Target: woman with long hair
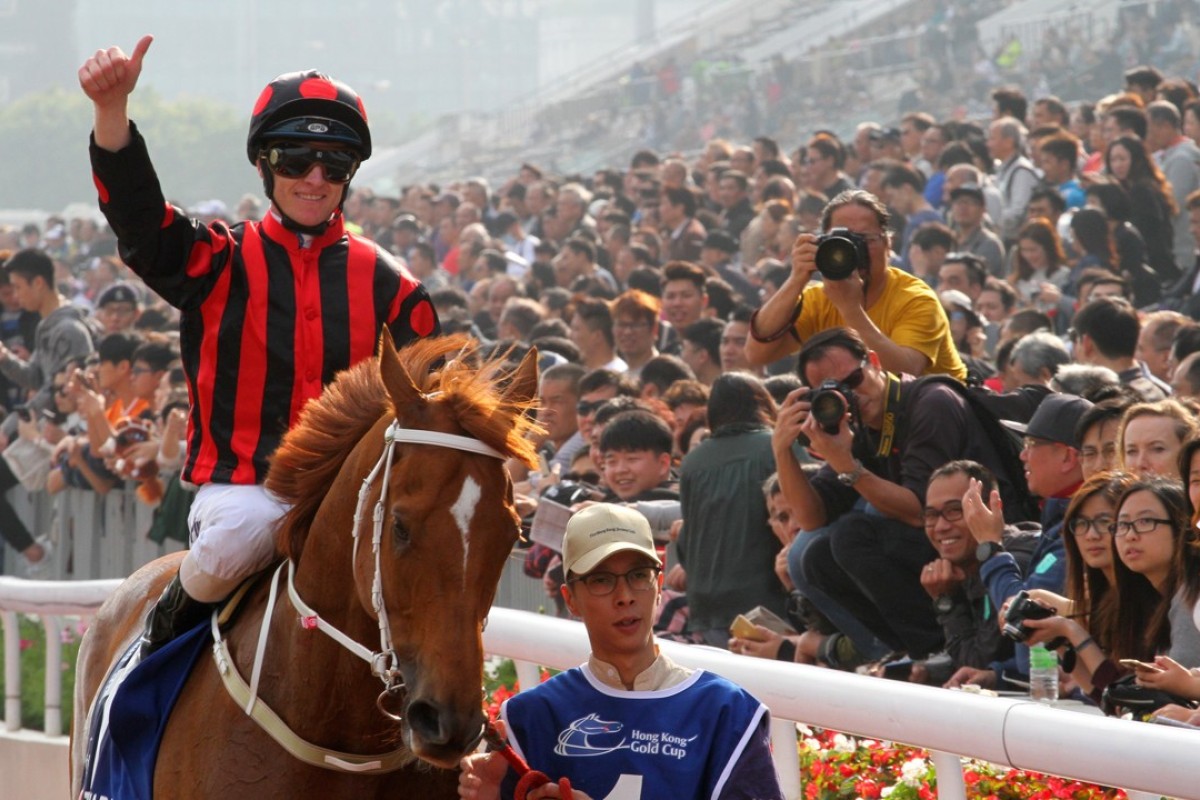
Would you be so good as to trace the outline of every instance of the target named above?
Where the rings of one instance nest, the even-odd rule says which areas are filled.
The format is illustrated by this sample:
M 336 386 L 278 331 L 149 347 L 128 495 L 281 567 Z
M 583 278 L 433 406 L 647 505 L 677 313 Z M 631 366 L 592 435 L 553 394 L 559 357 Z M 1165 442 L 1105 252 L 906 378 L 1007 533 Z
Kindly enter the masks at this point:
M 1096 633 L 1107 629 L 1106 615 L 1113 613 L 1111 590 L 1115 580 L 1111 542 L 1112 527 L 1116 520 L 1117 504 L 1123 494 L 1137 479 L 1129 473 L 1118 471 L 1099 472 L 1083 483 L 1073 496 L 1065 513 L 1062 528 L 1067 562 L 1066 595 L 1061 597 L 1045 591 L 1030 592 L 1036 599 L 1053 606 L 1062 614 L 1078 620 L 1083 627 Z
M 1136 669 L 1139 684 L 1166 691 L 1194 700 L 1200 699 L 1200 670 L 1187 668 L 1173 657 L 1160 655 L 1154 658 L 1154 669 Z M 1184 476 L 1188 515 L 1194 530 L 1200 508 L 1200 438 L 1193 438 L 1186 443 L 1180 453 L 1179 460 L 1180 473 Z M 1190 712 L 1180 714 L 1167 714 L 1178 719 L 1188 719 Z M 1195 604 L 1193 602 L 1191 618 L 1193 625 L 1197 625 Z M 1193 551 L 1198 545 L 1192 541 L 1189 546 Z
M 1157 302 L 1161 297 L 1163 281 L 1149 265 L 1146 244 L 1140 230 L 1131 222 L 1132 210 L 1130 196 L 1118 181 L 1103 175 L 1094 175 L 1085 191 L 1087 207 L 1101 211 L 1106 218 L 1116 251 L 1116 269 L 1129 283 L 1133 291 L 1134 306 L 1141 307 Z
M 1055 228 L 1046 219 L 1038 218 L 1026 222 L 1018 232 L 1017 250 L 1013 258 L 1013 267 L 1008 278 L 1024 304 L 1038 303 L 1048 308 L 1055 308 L 1070 275 L 1066 262 L 1066 256 Z M 1043 295 L 1057 295 L 1052 298 Z M 1048 282 L 1053 288 L 1047 287 Z
M 1149 661 L 1163 653 L 1181 665 L 1200 665 L 1200 634 L 1191 618 L 1200 592 L 1200 547 L 1188 516 L 1188 502 L 1181 483 L 1155 476 L 1128 484 L 1118 503 L 1111 538 L 1113 581 L 1104 609 L 1085 627 L 1075 619 L 1059 614 L 1042 620 L 1027 620 L 1023 623 L 1033 631 L 1028 643 L 1046 643 L 1061 637 L 1065 665 L 1082 688 L 1097 701 L 1105 688 L 1124 672 L 1117 664 L 1122 659 Z
M 1154 161 L 1143 141 L 1131 135 L 1123 135 L 1111 141 L 1106 149 L 1105 162 L 1107 172 L 1120 183 L 1130 196 L 1130 221 L 1139 231 L 1146 244 L 1148 262 L 1163 282 L 1175 280 L 1179 274 L 1172 249 L 1173 237 L 1173 219 L 1178 211 L 1170 184 Z

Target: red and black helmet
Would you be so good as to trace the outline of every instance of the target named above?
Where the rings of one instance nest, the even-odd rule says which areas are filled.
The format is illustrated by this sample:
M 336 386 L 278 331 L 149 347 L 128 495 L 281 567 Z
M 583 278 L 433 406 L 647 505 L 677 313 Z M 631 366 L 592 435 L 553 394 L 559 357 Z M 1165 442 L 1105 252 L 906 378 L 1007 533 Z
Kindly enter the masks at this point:
M 347 85 L 315 70 L 281 74 L 266 86 L 257 100 L 250 122 L 247 143 L 248 159 L 254 164 L 265 145 L 270 141 L 293 140 L 333 142 L 344 144 L 354 149 L 363 161 L 371 156 L 371 140 L 365 108 L 360 97 Z

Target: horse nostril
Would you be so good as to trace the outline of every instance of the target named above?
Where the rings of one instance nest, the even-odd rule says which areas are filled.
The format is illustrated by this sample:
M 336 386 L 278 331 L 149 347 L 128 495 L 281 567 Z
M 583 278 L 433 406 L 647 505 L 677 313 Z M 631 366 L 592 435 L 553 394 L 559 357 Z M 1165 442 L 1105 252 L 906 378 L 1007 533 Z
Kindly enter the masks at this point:
M 409 704 L 405 717 L 412 732 L 427 744 L 432 745 L 439 745 L 447 743 L 448 737 L 444 730 L 442 723 L 442 716 L 437 706 L 427 701 L 417 700 Z

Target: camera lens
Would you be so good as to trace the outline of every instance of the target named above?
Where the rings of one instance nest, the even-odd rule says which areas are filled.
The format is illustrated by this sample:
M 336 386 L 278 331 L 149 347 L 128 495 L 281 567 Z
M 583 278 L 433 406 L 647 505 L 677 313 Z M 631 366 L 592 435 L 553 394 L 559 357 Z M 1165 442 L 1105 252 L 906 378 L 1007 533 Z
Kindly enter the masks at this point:
M 834 238 L 824 242 L 819 246 L 816 256 L 816 263 L 823 276 L 830 279 L 837 280 L 846 279 L 857 267 L 857 251 L 852 243 L 844 239 Z
M 838 429 L 841 421 L 847 410 L 847 404 L 845 398 L 835 390 L 825 390 L 814 393 L 812 400 L 810 413 L 821 427 L 833 435 Z

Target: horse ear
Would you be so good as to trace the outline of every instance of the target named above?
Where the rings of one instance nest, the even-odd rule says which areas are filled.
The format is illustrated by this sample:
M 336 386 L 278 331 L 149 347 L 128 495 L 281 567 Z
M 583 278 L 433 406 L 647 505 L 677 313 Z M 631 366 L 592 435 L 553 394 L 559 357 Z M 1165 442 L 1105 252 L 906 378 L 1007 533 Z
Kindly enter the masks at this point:
M 397 410 L 416 407 L 424 403 L 424 398 L 401 361 L 389 330 L 385 326 L 380 337 L 380 373 L 385 387 Z
M 528 351 L 512 374 L 508 387 L 505 393 L 505 400 L 520 405 L 525 405 L 533 401 L 537 397 L 538 379 L 538 350 L 534 347 Z

